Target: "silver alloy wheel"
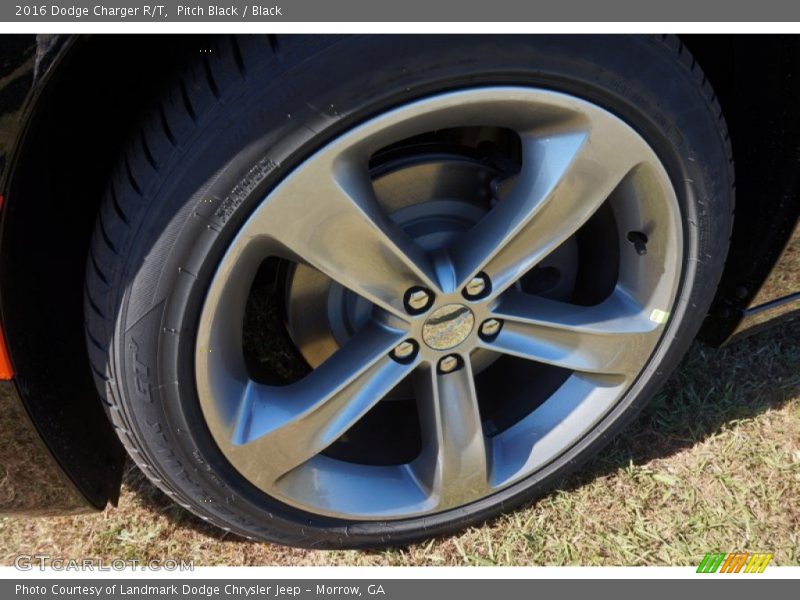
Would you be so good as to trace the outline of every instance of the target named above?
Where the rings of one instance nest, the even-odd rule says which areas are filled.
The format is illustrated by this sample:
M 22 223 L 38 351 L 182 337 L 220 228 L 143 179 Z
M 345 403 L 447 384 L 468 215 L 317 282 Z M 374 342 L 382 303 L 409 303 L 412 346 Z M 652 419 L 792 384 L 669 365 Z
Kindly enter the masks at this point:
M 338 137 L 301 164 L 260 203 L 231 244 L 213 278 L 201 313 L 195 355 L 197 391 L 203 414 L 218 448 L 243 477 L 271 496 L 308 512 L 348 519 L 405 518 L 443 511 L 487 496 L 539 471 L 588 433 L 621 398 L 645 366 L 661 337 L 676 295 L 681 271 L 682 237 L 678 203 L 668 175 L 653 150 L 630 126 L 600 107 L 572 96 L 534 88 L 492 87 L 451 92 L 414 102 L 376 117 Z M 508 193 L 478 222 L 444 250 L 426 251 L 380 209 L 369 175 L 369 158 L 382 147 L 429 131 L 475 125 L 509 128 L 520 137 L 522 168 Z M 242 327 L 247 296 L 259 265 L 266 257 L 280 257 L 310 266 L 373 305 L 368 320 L 338 350 L 299 381 L 281 387 L 257 383 L 248 373 L 242 351 Z M 516 282 L 578 231 L 604 205 L 610 205 L 619 235 L 602 243 L 619 245 L 618 277 L 611 293 L 598 305 L 578 305 L 522 293 Z M 570 371 L 569 377 L 544 402 L 502 431 L 485 431 L 476 394 L 473 359 L 480 353 L 516 357 Z M 339 460 L 323 453 L 398 385 L 409 378 L 415 391 L 422 443 L 418 456 L 405 464 L 375 465 Z M 406 306 L 409 290 L 431 290 L 434 302 L 419 315 Z M 475 298 L 464 290 L 476 276 L 485 277 L 489 286 Z M 643 235 L 646 252 L 626 239 L 626 231 Z

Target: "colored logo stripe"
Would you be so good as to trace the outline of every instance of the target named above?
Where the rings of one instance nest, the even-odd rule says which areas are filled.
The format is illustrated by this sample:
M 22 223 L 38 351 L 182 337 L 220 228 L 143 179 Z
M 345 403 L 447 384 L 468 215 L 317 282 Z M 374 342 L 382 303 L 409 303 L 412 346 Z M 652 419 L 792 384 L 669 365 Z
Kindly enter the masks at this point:
M 766 568 L 773 556 L 771 553 L 754 554 L 743 571 L 746 573 L 762 573 Z
M 705 555 L 698 567 L 696 572 L 701 573 L 763 573 L 773 556 L 771 553 L 757 553 L 753 554 L 747 553 L 710 553 Z
M 719 567 L 726 555 L 721 553 L 715 554 L 706 554 L 703 560 L 698 567 L 697 572 L 702 573 L 715 573 Z

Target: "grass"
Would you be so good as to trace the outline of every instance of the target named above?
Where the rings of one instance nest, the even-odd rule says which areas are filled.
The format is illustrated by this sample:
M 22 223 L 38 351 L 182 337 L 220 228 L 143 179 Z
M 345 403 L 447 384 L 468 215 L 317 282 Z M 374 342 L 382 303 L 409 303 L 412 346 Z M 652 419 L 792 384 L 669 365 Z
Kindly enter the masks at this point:
M 800 564 L 800 323 L 794 321 L 719 351 L 696 344 L 663 390 L 635 422 L 580 473 L 562 482 L 558 489 L 531 506 L 454 536 L 399 549 L 373 552 L 301 550 L 245 541 L 212 528 L 173 504 L 132 466 L 126 474 L 119 506 L 94 515 L 41 519 L 0 519 L 0 564 L 10 564 L 16 554 L 41 552 L 64 558 L 97 557 L 147 560 L 167 557 L 194 561 L 198 565 L 697 565 L 707 551 L 763 551 L 775 553 L 774 564 Z

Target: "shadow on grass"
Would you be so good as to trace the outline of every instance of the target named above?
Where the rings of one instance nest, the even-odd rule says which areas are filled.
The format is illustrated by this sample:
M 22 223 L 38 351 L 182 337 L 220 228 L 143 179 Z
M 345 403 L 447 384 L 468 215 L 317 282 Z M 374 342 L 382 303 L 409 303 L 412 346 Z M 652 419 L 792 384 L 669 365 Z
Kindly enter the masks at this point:
M 721 349 L 711 348 L 696 342 L 663 388 L 632 423 L 578 473 L 564 480 L 559 489 L 573 489 L 599 476 L 605 475 L 629 464 L 640 465 L 655 459 L 668 457 L 701 442 L 728 424 L 738 420 L 753 418 L 771 409 L 778 409 L 800 393 L 800 319 L 762 332 Z
M 570 490 L 631 464 L 644 464 L 654 459 L 668 457 L 704 440 L 732 421 L 754 417 L 768 410 L 780 408 L 784 403 L 800 394 L 800 319 L 780 325 L 722 349 L 713 349 L 696 342 L 662 390 L 634 421 L 599 454 L 577 473 L 563 480 L 557 489 Z M 135 494 L 145 509 L 166 514 L 175 522 L 217 539 L 242 540 L 209 525 L 174 503 L 143 476 L 136 467 L 130 465 L 122 483 Z

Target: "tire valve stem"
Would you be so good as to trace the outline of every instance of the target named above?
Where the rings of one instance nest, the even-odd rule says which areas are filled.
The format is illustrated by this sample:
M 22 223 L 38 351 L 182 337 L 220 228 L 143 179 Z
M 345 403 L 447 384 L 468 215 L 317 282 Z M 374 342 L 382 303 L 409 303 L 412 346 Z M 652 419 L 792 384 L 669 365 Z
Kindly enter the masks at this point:
M 627 235 L 627 240 L 632 243 L 636 252 L 640 256 L 644 256 L 647 252 L 647 248 L 648 238 L 643 232 L 637 231 L 630 231 Z

